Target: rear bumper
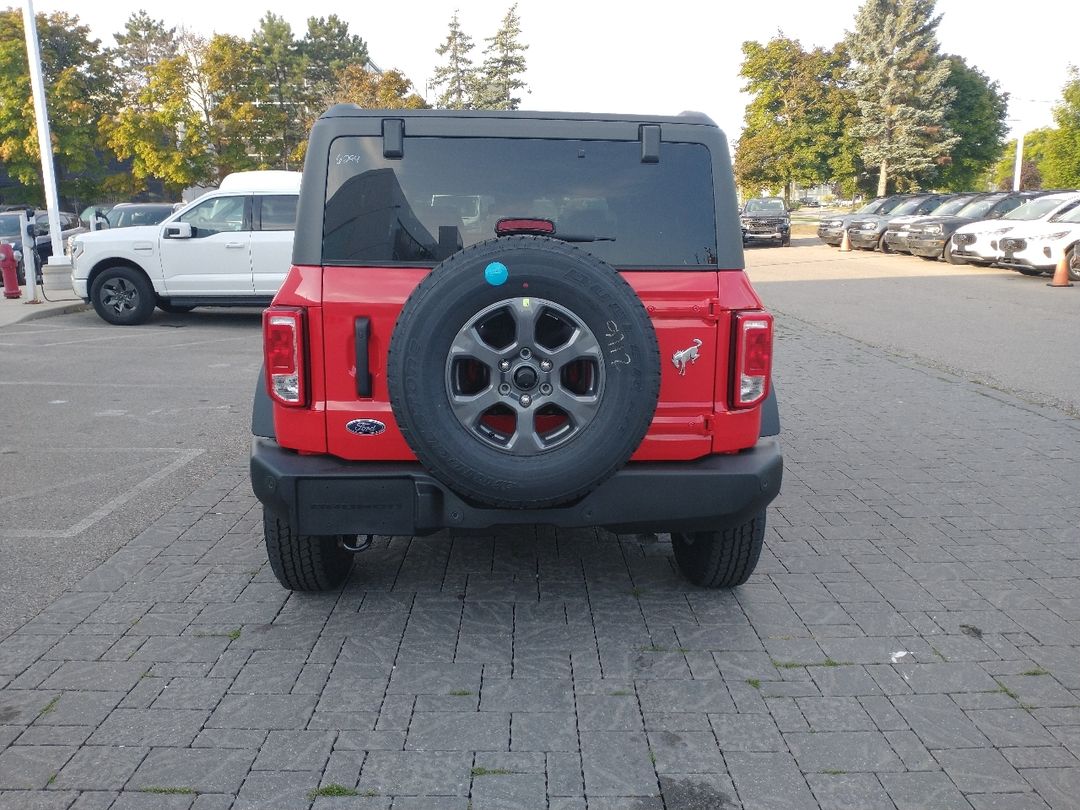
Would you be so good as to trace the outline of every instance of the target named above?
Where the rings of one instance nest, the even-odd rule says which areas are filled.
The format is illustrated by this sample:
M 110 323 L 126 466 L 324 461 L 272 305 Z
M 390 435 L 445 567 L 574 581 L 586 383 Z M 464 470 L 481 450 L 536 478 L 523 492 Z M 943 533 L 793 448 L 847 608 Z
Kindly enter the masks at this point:
M 303 456 L 284 449 L 271 439 L 256 437 L 253 442 L 250 464 L 252 487 L 259 500 L 274 513 L 289 520 L 297 533 L 317 535 L 344 534 L 424 535 L 449 527 L 479 529 L 518 524 L 546 524 L 564 527 L 599 526 L 622 532 L 658 532 L 715 529 L 742 523 L 767 506 L 780 491 L 783 462 L 778 440 L 774 437 L 760 439 L 754 447 L 735 455 L 716 455 L 685 463 L 630 463 L 595 490 L 573 504 L 545 509 L 497 509 L 466 501 L 414 463 L 350 462 L 328 456 Z

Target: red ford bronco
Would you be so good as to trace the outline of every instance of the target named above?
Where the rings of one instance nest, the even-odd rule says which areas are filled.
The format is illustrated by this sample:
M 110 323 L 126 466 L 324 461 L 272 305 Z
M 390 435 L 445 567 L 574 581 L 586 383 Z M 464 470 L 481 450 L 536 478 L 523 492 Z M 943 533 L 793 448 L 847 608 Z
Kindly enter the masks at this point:
M 252 486 L 264 507 L 265 539 L 272 570 L 286 588 L 315 591 L 341 585 L 369 535 L 424 535 L 449 527 L 480 528 L 523 523 L 604 527 L 617 532 L 670 532 L 675 560 L 687 579 L 702 586 L 727 587 L 745 583 L 761 554 L 767 505 L 779 492 L 782 474 L 778 411 L 770 380 L 774 325 L 743 271 L 742 239 L 727 142 L 715 123 L 700 114 L 659 117 L 524 112 L 376 111 L 343 104 L 328 110 L 312 129 L 301 186 L 291 272 L 263 318 L 265 365 L 253 411 Z

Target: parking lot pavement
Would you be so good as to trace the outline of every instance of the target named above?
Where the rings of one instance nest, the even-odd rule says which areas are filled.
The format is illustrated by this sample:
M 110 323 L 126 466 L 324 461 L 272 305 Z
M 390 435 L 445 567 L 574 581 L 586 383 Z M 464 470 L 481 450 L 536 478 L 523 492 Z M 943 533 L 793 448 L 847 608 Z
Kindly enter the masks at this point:
M 669 544 L 657 538 L 529 528 L 495 534 L 379 538 L 340 593 L 290 596 L 274 582 L 260 544 L 260 519 L 241 458 L 218 473 L 0 645 L 0 808 L 385 808 L 602 810 L 714 808 L 1075 809 L 1080 791 L 1080 508 L 1080 421 L 793 319 L 779 323 L 778 379 L 787 463 L 783 493 L 770 512 L 766 554 L 750 583 L 730 593 L 691 588 L 674 573 Z

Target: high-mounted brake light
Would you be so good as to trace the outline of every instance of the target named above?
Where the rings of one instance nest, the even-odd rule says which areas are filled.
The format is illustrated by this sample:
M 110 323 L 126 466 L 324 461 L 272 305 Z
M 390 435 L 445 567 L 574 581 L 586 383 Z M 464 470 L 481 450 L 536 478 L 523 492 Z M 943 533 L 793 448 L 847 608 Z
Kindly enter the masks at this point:
M 555 224 L 551 220 L 538 218 L 503 218 L 498 220 L 495 227 L 496 235 L 501 236 L 515 234 L 526 234 L 539 235 L 555 233 Z
M 735 356 L 732 405 L 736 408 L 748 408 L 759 404 L 768 395 L 771 367 L 773 337 L 772 333 L 773 317 L 767 312 L 742 312 L 735 315 Z
M 306 372 L 304 361 L 305 351 L 304 309 L 273 306 L 263 312 L 264 354 L 268 391 L 273 400 L 285 406 L 298 407 L 307 405 Z

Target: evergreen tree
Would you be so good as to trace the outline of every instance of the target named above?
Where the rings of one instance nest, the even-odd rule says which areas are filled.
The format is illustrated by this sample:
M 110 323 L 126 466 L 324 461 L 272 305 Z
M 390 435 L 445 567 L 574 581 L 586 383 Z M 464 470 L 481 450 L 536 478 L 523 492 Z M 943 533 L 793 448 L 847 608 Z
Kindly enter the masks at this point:
M 137 103 L 138 94 L 150 83 L 152 70 L 160 61 L 178 56 L 178 40 L 175 28 L 166 28 L 164 21 L 151 18 L 143 9 L 132 14 L 125 23 L 124 32 L 114 34 L 117 45 L 112 54 L 116 61 L 119 79 L 122 85 L 123 97 L 122 103 L 129 105 Z
M 345 69 L 355 65 L 361 68 L 367 65 L 369 56 L 367 44 L 360 36 L 349 33 L 348 23 L 333 14 L 328 17 L 310 17 L 307 21 L 307 33 L 299 45 L 300 53 L 306 58 L 306 84 L 316 114 L 321 112 Z
M 968 65 L 961 56 L 948 55 L 950 70 L 947 84 L 953 91 L 954 99 L 945 117 L 945 124 L 959 139 L 953 149 L 948 163 L 942 166 L 937 174 L 937 186 L 946 190 L 963 191 L 975 188 L 978 181 L 1001 155 L 1007 130 L 1006 120 L 1008 105 L 1008 94 L 1001 91 L 997 81 L 992 81 L 979 70 Z
M 473 40 L 460 27 L 457 9 L 450 22 L 446 40 L 436 51 L 437 55 L 446 58 L 446 63 L 436 68 L 428 85 L 438 93 L 435 103 L 436 108 L 461 110 L 474 108 L 473 98 L 476 90 L 477 72 L 470 55 L 473 48 Z
M 856 15 L 854 32 L 849 33 L 846 40 L 852 59 L 852 78 L 859 111 L 858 121 L 852 132 L 863 144 L 862 155 L 867 165 L 878 169 L 878 195 L 885 195 L 890 178 L 899 186 L 912 188 L 933 169 L 946 162 L 959 138 L 947 127 L 946 116 L 955 91 L 947 85 L 950 72 L 949 62 L 939 57 L 936 31 L 941 15 L 934 16 L 934 0 L 867 0 Z
M 1069 188 L 1080 188 L 1080 72 L 1074 65 L 1069 72 L 1069 80 L 1064 89 L 1062 101 L 1054 109 L 1053 115 L 1056 127 L 1049 136 L 1043 179 L 1048 187 Z
M 488 44 L 484 51 L 485 58 L 481 70 L 475 106 L 482 109 L 515 110 L 519 108 L 521 98 L 513 96 L 516 91 L 528 88 L 522 78 L 526 70 L 524 51 L 529 47 L 520 42 L 521 29 L 516 2 L 506 13 L 498 30 L 493 37 L 484 39 Z
M 266 97 L 257 99 L 262 115 L 259 123 L 264 143 L 259 155 L 260 162 L 276 168 L 291 169 L 298 168 L 301 162 L 308 129 L 310 96 L 305 81 L 308 60 L 294 36 L 291 27 L 283 17 L 267 12 L 252 36 L 251 43 L 257 56 L 254 77 L 261 90 L 265 89 Z

